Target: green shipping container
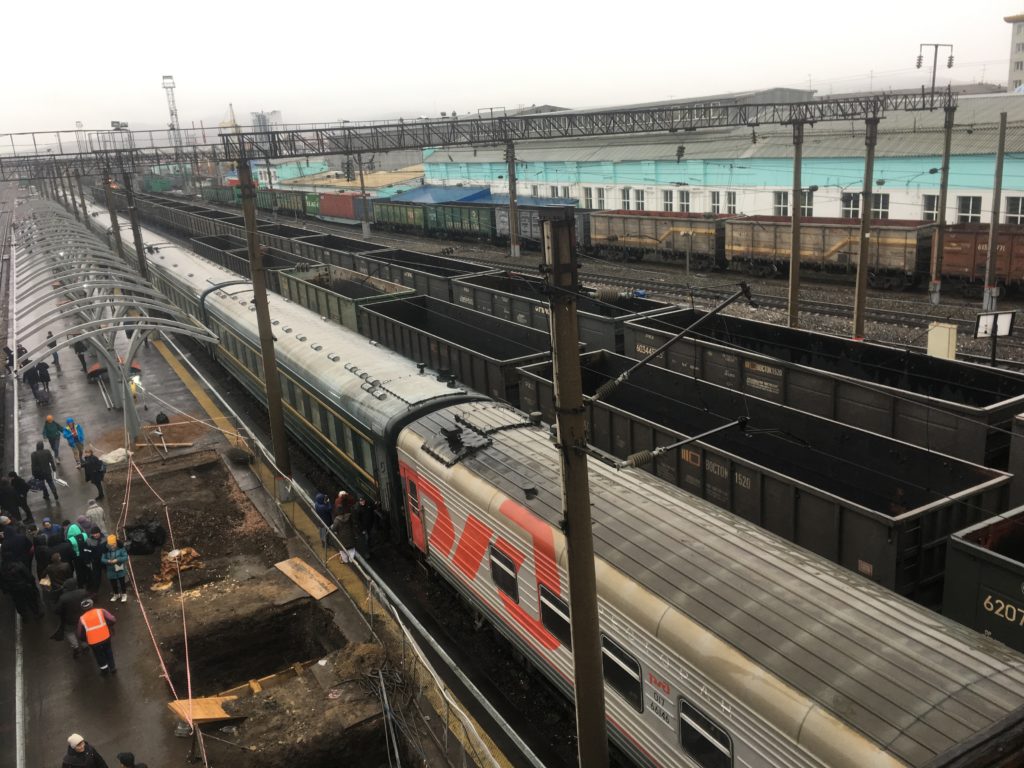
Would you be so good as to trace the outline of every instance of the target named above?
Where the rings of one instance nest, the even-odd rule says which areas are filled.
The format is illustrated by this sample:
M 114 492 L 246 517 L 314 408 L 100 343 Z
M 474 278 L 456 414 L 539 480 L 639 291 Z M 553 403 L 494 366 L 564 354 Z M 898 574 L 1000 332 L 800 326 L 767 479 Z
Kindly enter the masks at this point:
M 305 214 L 308 216 L 314 216 L 319 215 L 319 195 L 314 193 L 305 193 Z

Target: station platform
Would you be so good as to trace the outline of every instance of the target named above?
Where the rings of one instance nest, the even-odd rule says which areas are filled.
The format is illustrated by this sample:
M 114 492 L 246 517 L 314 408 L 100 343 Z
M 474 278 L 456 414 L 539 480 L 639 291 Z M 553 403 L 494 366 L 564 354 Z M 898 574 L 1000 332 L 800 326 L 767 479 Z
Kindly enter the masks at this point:
M 61 765 L 70 733 L 79 733 L 115 768 L 117 753 L 129 751 L 151 766 L 187 763 L 193 747 L 192 738 L 174 735 L 178 721 L 167 709 L 172 697 L 136 594 L 130 590 L 128 603 L 110 602 L 110 585 L 104 577 L 95 604 L 116 616 L 113 644 L 118 673 L 102 677 L 89 651 L 85 650 L 75 659 L 67 642 L 50 639 L 59 622 L 44 602 L 44 619 L 17 620 L 10 599 L 0 595 L 0 621 L 7 642 L 0 644 L 0 713 L 4 724 L 0 729 L 0 765 L 15 768 Z M 72 349 L 58 351 L 59 369 L 47 353 L 51 376 L 48 405 L 37 404 L 29 387 L 19 382 L 15 399 L 12 377 L 5 379 L 9 430 L 5 433 L 6 472 L 14 469 L 23 477 L 31 476 L 30 459 L 48 414 L 61 423 L 71 416 L 84 428 L 86 446 L 101 456 L 124 446 L 123 412 L 107 407 L 96 382 L 88 377 Z M 193 378 L 184 379 L 169 345 L 157 340 L 137 353 L 144 390 L 138 410 L 144 424 L 153 424 L 162 409 L 174 420 L 189 417 L 208 421 L 208 396 Z M 59 500 L 44 501 L 40 492 L 29 493 L 29 505 L 35 520 L 72 521 L 87 510 L 96 495 L 96 487 L 85 479 L 65 441 L 61 444 L 57 476 L 68 485 L 58 484 Z M 232 468 L 238 485 L 266 520 L 279 513 L 270 498 L 248 468 Z M 115 530 L 122 513 L 123 489 L 110 486 L 116 467 L 110 465 L 102 506 L 104 535 Z M 367 642 L 369 635 L 352 607 L 340 598 L 330 605 L 349 642 Z M 222 452 L 229 445 L 220 432 L 201 428 L 191 438 L 190 452 L 206 449 Z M 288 555 L 304 555 L 303 545 L 293 536 L 283 540 Z M 17 758 L 17 723 L 21 721 L 24 744 L 21 762 Z M 28 349 L 44 339 L 45 330 L 36 338 L 19 339 Z M 144 606 L 150 601 L 147 584 L 138 584 Z M 120 335 L 117 352 L 126 353 L 128 340 Z M 25 327 L 31 317 L 17 317 L 17 326 Z M 61 337 L 63 328 L 52 327 L 55 336 Z M 87 367 L 98 361 L 87 354 Z

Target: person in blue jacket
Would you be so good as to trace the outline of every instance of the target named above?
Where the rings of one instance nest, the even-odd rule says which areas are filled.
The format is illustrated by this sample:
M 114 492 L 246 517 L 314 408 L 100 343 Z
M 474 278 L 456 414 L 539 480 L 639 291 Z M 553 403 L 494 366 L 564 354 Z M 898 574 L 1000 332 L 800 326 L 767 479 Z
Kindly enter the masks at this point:
M 63 433 L 65 438 L 76 457 L 77 461 L 77 467 L 81 468 L 82 464 L 84 447 L 84 429 L 72 418 L 68 418 Z
M 128 555 L 127 550 L 114 534 L 109 534 L 106 542 L 107 548 L 101 557 L 101 562 L 107 566 L 107 574 L 112 590 L 111 602 L 119 601 L 127 602 L 128 597 L 125 582 L 125 578 L 127 571 Z
M 321 493 L 317 493 L 314 500 L 314 511 L 323 523 L 319 528 L 321 543 L 326 543 L 326 530 L 330 526 L 332 521 L 333 505 L 331 500 L 327 494 Z

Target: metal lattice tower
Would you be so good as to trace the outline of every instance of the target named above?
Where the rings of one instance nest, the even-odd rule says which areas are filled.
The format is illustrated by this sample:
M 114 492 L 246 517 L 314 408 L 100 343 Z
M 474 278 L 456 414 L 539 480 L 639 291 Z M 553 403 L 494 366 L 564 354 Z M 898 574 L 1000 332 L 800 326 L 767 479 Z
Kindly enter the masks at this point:
M 169 127 L 171 135 L 171 142 L 174 148 L 176 163 L 182 175 L 183 187 L 187 190 L 189 186 L 188 177 L 184 168 L 183 145 L 179 122 L 178 114 L 174 92 L 175 84 L 173 76 L 165 75 L 162 79 L 162 85 L 166 92 L 170 118 Z

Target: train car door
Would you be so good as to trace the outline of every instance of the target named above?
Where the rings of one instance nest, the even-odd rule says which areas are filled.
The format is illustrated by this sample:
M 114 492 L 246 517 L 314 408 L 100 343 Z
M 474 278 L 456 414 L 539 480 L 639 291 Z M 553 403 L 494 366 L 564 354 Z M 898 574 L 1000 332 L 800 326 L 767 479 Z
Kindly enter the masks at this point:
M 420 495 L 415 476 L 406 472 L 403 465 L 402 474 L 404 491 L 406 499 L 406 508 L 410 535 L 414 546 L 425 554 L 427 553 L 427 543 L 424 530 L 423 515 L 420 499 Z

